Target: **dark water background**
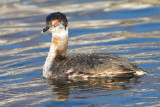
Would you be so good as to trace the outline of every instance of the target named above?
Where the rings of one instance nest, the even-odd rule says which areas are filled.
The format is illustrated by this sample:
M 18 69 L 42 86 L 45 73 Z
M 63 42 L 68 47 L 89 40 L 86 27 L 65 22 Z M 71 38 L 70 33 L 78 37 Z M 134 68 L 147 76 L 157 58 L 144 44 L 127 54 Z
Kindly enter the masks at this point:
M 21 106 L 56 107 L 104 107 L 109 106 L 113 107 L 124 106 L 141 106 L 156 107 L 160 106 L 160 0 L 1 0 L 0 3 L 0 106 L 23 107 Z M 64 12 L 69 19 L 69 41 L 68 54 L 95 52 L 108 53 L 121 56 L 136 64 L 150 73 L 138 79 L 136 78 L 129 80 L 117 80 L 101 79 L 81 81 L 46 81 L 42 76 L 42 68 L 49 49 L 50 41 L 51 37 L 49 32 L 42 35 L 40 32 L 45 24 L 45 18 L 49 13 L 59 11 Z

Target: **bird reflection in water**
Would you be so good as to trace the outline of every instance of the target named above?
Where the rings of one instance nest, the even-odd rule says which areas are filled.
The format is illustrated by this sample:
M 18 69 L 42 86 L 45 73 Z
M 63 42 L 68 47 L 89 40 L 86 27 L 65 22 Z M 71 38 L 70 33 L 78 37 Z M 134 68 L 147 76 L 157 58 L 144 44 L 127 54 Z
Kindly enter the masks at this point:
M 135 84 L 139 82 L 138 77 L 134 77 L 136 78 L 127 78 L 129 79 L 123 78 L 108 78 L 110 79 L 102 78 L 97 78 L 85 80 L 70 80 L 66 79 L 60 80 L 47 79 L 47 83 L 51 86 L 52 94 L 55 95 L 56 95 L 55 101 L 67 101 L 72 98 L 72 99 L 76 99 L 81 98 L 83 97 L 71 97 L 73 95 L 82 94 L 87 92 L 102 91 L 106 91 L 123 90 L 127 90 L 132 88 Z M 102 94 L 105 95 L 105 94 L 106 93 Z M 88 96 L 84 97 L 87 98 L 87 97 Z M 106 94 L 107 96 L 107 93 Z M 70 96 L 70 99 L 69 97 Z

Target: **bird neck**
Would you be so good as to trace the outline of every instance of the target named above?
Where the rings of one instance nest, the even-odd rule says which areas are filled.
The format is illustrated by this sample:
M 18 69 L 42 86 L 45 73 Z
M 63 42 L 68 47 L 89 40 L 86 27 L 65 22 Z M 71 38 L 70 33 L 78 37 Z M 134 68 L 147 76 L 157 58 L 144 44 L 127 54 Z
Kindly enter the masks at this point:
M 54 59 L 60 59 L 64 57 L 66 57 L 68 44 L 68 32 L 69 31 L 65 30 L 60 31 L 62 32 L 58 31 L 54 33 L 52 33 L 52 38 L 51 43 L 50 50 L 48 54 L 49 55 L 54 57 Z
M 43 70 L 43 74 L 46 78 L 47 73 L 48 74 L 50 73 L 48 72 L 53 70 L 54 62 L 56 60 L 60 60 L 65 58 L 67 53 L 68 41 L 68 28 L 64 29 L 59 29 L 55 30 L 52 34 L 52 38 L 49 52 L 44 65 Z

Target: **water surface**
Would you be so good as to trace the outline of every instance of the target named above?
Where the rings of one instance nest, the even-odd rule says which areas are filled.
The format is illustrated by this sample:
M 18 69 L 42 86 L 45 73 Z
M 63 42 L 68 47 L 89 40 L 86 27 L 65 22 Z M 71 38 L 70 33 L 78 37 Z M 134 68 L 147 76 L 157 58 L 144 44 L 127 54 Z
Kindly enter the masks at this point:
M 153 1 L 145 0 L 138 1 L 136 0 L 113 0 L 109 1 L 103 0 L 83 0 L 79 1 L 75 0 L 58 0 L 60 1 L 50 0 L 1 0 L 0 3 L 0 50 L 0 106 L 14 106 L 18 107 L 25 106 L 35 106 L 42 107 L 46 106 L 61 107 L 86 107 L 91 106 L 95 107 L 116 106 L 160 106 L 160 72 L 160 14 L 159 16 L 160 8 L 160 4 L 158 0 Z M 69 19 L 69 41 L 68 54 L 93 52 L 108 53 L 121 56 L 129 60 L 150 73 L 141 78 L 125 79 L 95 79 L 82 81 L 78 80 L 50 81 L 42 77 L 42 68 L 49 49 L 50 41 L 51 37 L 49 32 L 42 34 L 40 32 L 45 25 L 45 18 L 49 13 L 59 11 L 64 12 Z

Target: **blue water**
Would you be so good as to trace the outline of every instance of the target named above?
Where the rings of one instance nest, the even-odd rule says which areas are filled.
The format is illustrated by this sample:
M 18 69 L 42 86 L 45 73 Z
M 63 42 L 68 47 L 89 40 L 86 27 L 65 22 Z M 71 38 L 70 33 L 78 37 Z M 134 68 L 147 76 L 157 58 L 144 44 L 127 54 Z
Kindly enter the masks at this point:
M 57 1 L 53 0 L 33 0 L 35 1 L 21 0 L 17 1 L 11 0 L 12 1 L 1 0 L 0 5 L 1 10 L 0 15 L 0 29 L 1 33 L 0 38 L 0 96 L 0 106 L 19 107 L 25 106 L 52 107 L 110 107 L 129 106 L 133 107 L 140 106 L 144 107 L 145 106 L 160 106 L 160 72 L 160 17 L 159 13 L 160 9 L 160 2 L 144 1 L 139 1 L 113 0 L 109 1 L 103 0 L 83 0 L 79 1 L 75 0 L 61 0 Z M 49 13 L 58 11 L 64 12 L 69 19 L 69 39 L 68 54 L 93 52 L 108 53 L 121 56 L 149 72 L 148 74 L 140 78 L 135 78 L 123 80 L 119 79 L 106 79 L 78 80 L 72 80 L 50 81 L 42 77 L 42 68 L 49 49 L 51 35 L 48 31 L 44 34 L 40 33 L 45 25 L 45 18 Z

